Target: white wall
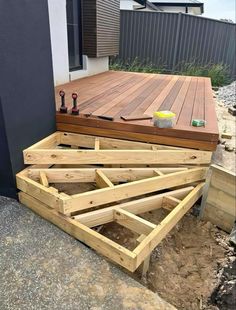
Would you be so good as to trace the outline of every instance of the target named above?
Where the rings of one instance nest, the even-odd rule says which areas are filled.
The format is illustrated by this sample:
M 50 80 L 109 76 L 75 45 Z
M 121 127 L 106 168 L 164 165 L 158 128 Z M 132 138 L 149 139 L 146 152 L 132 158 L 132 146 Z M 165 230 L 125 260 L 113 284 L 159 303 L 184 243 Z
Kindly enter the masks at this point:
M 159 6 L 159 8 L 165 12 L 170 12 L 177 13 L 182 12 L 180 13 L 185 13 L 186 11 L 185 7 L 181 7 L 175 6 L 177 7 L 172 6 L 174 7 L 164 6 Z M 202 14 L 200 8 L 196 7 L 189 7 L 188 9 L 188 13 L 191 14 L 196 15 L 200 15 Z
M 133 10 L 133 5 L 136 4 L 137 6 L 137 2 L 135 2 L 131 0 L 120 0 L 120 9 L 127 10 Z
M 72 80 L 100 73 L 109 70 L 109 57 L 93 58 L 88 58 L 87 56 L 83 56 L 83 69 L 71 72 L 69 70 L 68 42 L 67 33 L 66 3 L 66 0 L 48 0 L 49 16 L 50 30 L 51 40 L 52 56 L 54 79 L 54 84 L 55 86 L 63 84 L 68 82 Z
M 141 7 L 137 2 L 130 0 L 120 0 L 120 9 L 127 10 L 133 10 Z M 158 7 L 164 12 L 170 12 L 177 13 L 182 12 L 180 13 L 185 13 L 185 7 L 181 7 L 175 6 L 177 7 L 161 6 L 159 5 Z M 201 15 L 201 9 L 197 7 L 189 7 L 188 9 L 188 13 L 191 14 L 197 15 Z M 140 11 L 150 11 L 150 9 L 143 9 Z M 148 0 L 151 2 L 158 2 L 155 0 Z
M 54 85 L 59 85 L 64 83 L 69 82 L 69 68 L 68 49 L 67 32 L 66 9 L 66 0 L 48 0 L 50 29 L 51 39 L 52 57 L 53 65 L 54 81 Z
M 109 57 L 92 58 L 88 58 L 88 57 L 84 55 L 83 58 L 83 70 L 79 70 L 71 72 L 70 73 L 70 79 L 71 81 L 77 79 L 101 73 L 109 70 Z

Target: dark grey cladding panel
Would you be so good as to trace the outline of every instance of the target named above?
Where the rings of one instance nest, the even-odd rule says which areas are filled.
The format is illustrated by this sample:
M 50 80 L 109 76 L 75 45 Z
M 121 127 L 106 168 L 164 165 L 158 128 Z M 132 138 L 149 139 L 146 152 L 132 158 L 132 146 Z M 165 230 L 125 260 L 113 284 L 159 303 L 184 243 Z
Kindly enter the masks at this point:
M 55 130 L 55 115 L 54 92 L 50 36 L 48 10 L 47 0 L 0 0 L 0 96 L 2 109 L 0 110 L 1 126 L 1 149 L 0 172 L 0 195 L 4 190 L 5 195 L 8 187 L 10 193 L 15 179 L 14 174 L 23 168 L 22 150 L 32 144 L 51 133 Z

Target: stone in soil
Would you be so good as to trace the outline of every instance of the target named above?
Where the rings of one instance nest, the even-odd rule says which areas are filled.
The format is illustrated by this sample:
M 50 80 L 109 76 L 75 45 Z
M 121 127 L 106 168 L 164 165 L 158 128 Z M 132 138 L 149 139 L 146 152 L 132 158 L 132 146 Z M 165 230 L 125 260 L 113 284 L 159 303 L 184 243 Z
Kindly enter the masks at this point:
M 235 105 L 236 101 L 236 80 L 229 85 L 222 87 L 220 87 L 217 93 L 216 92 L 218 100 L 222 102 L 225 105 L 223 106 L 232 107 Z
M 230 144 L 225 144 L 225 150 L 229 152 L 233 152 L 234 151 L 234 147 Z

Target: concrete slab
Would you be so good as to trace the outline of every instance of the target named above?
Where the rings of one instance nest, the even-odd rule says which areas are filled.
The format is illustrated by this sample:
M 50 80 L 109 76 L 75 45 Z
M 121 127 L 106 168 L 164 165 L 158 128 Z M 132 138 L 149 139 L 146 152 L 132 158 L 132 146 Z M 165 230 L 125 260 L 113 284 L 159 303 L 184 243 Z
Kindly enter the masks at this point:
M 20 310 L 43 309 L 72 310 L 76 309 L 85 310 L 126 309 L 135 310 L 168 309 L 173 310 L 175 308 L 131 278 L 120 269 L 110 263 L 80 242 L 74 239 L 53 225 L 44 220 L 16 201 L 5 197 L 0 197 L 0 298 L 0 310 L 15 309 Z

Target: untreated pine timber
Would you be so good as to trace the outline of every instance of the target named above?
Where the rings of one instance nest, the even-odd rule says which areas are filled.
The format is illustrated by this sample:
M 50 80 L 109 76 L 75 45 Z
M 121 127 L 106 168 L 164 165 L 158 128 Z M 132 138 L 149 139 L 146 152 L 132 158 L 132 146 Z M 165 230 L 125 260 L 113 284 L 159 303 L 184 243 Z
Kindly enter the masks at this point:
M 133 149 L 140 150 L 140 149 L 147 150 L 151 150 L 155 146 L 155 150 L 162 149 L 171 150 L 177 149 L 181 149 L 181 148 L 169 146 L 155 144 L 155 145 L 148 143 L 132 141 L 132 143 L 126 140 L 116 139 L 104 137 L 98 137 L 93 135 L 89 135 L 67 132 L 57 132 L 60 138 L 60 143 L 67 145 L 75 145 L 79 147 L 84 147 L 94 149 L 99 143 L 99 149 L 116 149 L 133 150 Z M 40 146 L 40 141 L 39 144 Z
M 71 199 L 64 199 L 62 204 L 60 204 L 59 209 L 61 212 L 65 214 L 91 208 L 108 203 L 125 199 L 138 196 L 144 194 L 150 193 L 161 190 L 191 183 L 203 180 L 205 180 L 206 176 L 207 168 L 195 168 L 184 171 L 168 174 L 169 175 L 158 176 L 142 180 L 132 182 L 125 184 L 117 185 L 111 188 L 111 187 L 104 188 L 84 193 L 73 195 Z
M 136 268 L 147 258 L 150 253 L 163 239 L 167 234 L 178 222 L 194 204 L 197 200 L 201 197 L 205 183 L 201 183 L 195 187 L 178 205 L 174 210 L 170 212 L 160 224 L 158 224 L 156 228 L 136 247 L 133 252 L 137 254 Z
M 134 214 L 140 214 L 162 208 L 163 206 L 165 197 L 171 195 L 171 197 L 175 197 L 177 199 L 183 199 L 188 193 L 194 189 L 193 185 L 188 187 L 183 188 L 176 190 L 168 192 L 134 200 L 124 203 L 119 204 L 119 209 L 125 210 Z M 89 227 L 93 227 L 111 222 L 115 219 L 113 213 L 117 206 L 112 206 L 97 210 L 84 213 L 74 216 L 74 219 Z
M 45 173 L 47 177 L 49 183 L 87 183 L 96 182 L 96 176 L 97 168 L 52 168 L 52 169 L 34 168 L 32 169 L 31 167 L 27 169 L 26 175 L 35 181 L 40 181 L 40 172 Z M 98 170 L 107 176 L 112 183 L 126 182 L 135 181 L 143 179 L 152 177 L 160 174 L 155 174 L 155 168 L 102 168 L 102 167 Z M 172 167 L 174 168 L 166 167 L 162 167 L 157 170 L 163 174 L 166 174 L 183 171 L 187 171 L 189 168 L 181 167 Z
M 114 213 L 114 221 L 123 226 L 139 234 L 141 234 L 148 235 L 152 230 L 156 228 L 156 225 L 151 223 L 148 221 L 125 210 L 118 208 L 117 208 L 113 211 Z
M 44 218 L 60 228 L 75 238 L 83 242 L 94 249 L 98 252 L 112 260 L 120 265 L 133 272 L 135 271 L 135 257 L 137 256 L 130 251 L 102 235 L 75 220 L 61 214 L 56 210 L 50 208 L 45 204 L 33 197 L 25 193 L 19 192 L 19 198 L 20 202 L 25 205 Z
M 87 150 L 57 149 L 53 150 L 49 149 L 27 149 L 23 151 L 24 157 L 24 163 L 27 164 L 163 164 L 167 165 L 176 164 L 174 165 L 183 164 L 209 164 L 211 160 L 211 153 L 202 151 L 190 150 L 159 150 L 155 151 L 151 150 Z

